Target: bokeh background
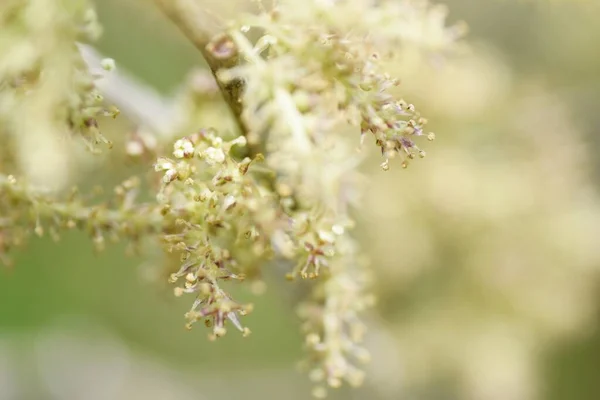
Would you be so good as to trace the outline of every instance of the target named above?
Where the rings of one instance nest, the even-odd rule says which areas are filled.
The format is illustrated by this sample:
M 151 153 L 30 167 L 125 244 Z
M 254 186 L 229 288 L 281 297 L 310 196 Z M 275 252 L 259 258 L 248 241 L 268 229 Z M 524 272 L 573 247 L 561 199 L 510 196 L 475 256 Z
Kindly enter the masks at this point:
M 372 260 L 379 300 L 368 342 L 374 357 L 364 389 L 340 391 L 331 397 L 340 399 L 493 400 L 589 400 L 600 398 L 600 287 L 600 158 L 597 151 L 600 134 L 600 5 L 593 1 L 447 0 L 450 21 L 465 20 L 470 28 L 467 51 L 442 63 L 411 57 L 394 69 L 402 79 L 401 94 L 426 114 L 438 139 L 427 147 L 428 157 L 404 170 L 380 171 L 376 155 L 364 165 L 368 187 L 357 215 L 360 239 Z M 175 299 L 144 259 L 124 256 L 124 247 L 118 244 L 95 256 L 89 240 L 76 233 L 65 235 L 59 244 L 41 238 L 15 256 L 15 268 L 0 271 L 0 399 L 114 400 L 195 399 L 310 399 L 310 384 L 293 367 L 302 354 L 298 323 L 284 287 L 273 284 L 258 298 L 248 291 L 239 294 L 256 302 L 255 312 L 247 319 L 255 334 L 245 340 L 234 333 L 215 343 L 206 341 L 203 329 L 184 331 L 182 316 L 189 304 Z M 99 0 L 97 5 L 104 32 L 97 49 L 118 61 L 118 66 L 166 96 L 176 93 L 191 70 L 204 66 L 198 52 L 147 1 Z M 93 180 L 107 185 L 131 172 L 125 167 L 92 170 Z M 109 136 L 120 135 L 133 128 L 125 118 L 103 127 Z M 237 1 L 206 1 L 207 5 L 226 15 L 237 10 Z M 90 179 L 88 174 L 80 180 L 84 187 Z

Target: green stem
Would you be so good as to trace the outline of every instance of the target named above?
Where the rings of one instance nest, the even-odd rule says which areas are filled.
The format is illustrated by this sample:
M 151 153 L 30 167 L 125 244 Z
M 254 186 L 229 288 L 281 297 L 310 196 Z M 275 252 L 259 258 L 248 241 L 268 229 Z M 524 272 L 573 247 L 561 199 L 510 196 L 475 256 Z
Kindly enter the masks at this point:
M 13 177 L 0 174 L 0 198 L 5 199 L 4 203 L 11 209 L 24 209 L 29 211 L 29 222 L 46 221 L 54 223 L 59 221 L 67 226 L 82 228 L 86 227 L 93 233 L 115 233 L 137 239 L 144 234 L 161 232 L 165 228 L 164 219 L 157 206 L 146 204 L 141 204 L 136 207 L 116 209 L 110 209 L 104 204 L 89 206 L 84 205 L 78 200 L 74 200 L 63 202 L 43 194 L 40 190 L 17 181 Z

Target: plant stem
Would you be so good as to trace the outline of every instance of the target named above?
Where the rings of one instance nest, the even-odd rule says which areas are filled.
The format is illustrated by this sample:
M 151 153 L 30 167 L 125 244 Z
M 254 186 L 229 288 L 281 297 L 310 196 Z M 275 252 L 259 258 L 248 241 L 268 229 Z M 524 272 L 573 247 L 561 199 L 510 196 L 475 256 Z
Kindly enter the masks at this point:
M 42 222 L 46 221 L 64 224 L 73 223 L 72 227 L 86 227 L 96 234 L 107 233 L 115 233 L 135 239 L 149 233 L 154 233 L 162 231 L 164 227 L 164 221 L 157 207 L 147 204 L 141 204 L 135 207 L 125 207 L 110 209 L 104 204 L 89 206 L 83 204 L 77 199 L 63 202 L 57 201 L 52 196 L 47 196 L 37 189 L 14 179 L 13 177 L 0 174 L 0 195 L 13 208 L 20 208 L 29 210 L 29 214 L 26 218 L 33 220 L 29 222 Z M 6 223 L 11 224 L 10 219 Z
M 224 68 L 230 68 L 238 64 L 238 53 L 234 43 L 225 36 L 218 37 L 224 30 L 209 12 L 193 0 L 154 0 L 159 9 L 173 22 L 201 53 L 208 65 L 219 87 L 224 99 L 232 112 L 239 128 L 243 134 L 248 134 L 248 129 L 241 117 L 242 110 L 241 97 L 244 87 L 242 80 L 236 80 L 226 83 L 221 82 L 217 77 L 217 72 Z M 219 51 L 221 49 L 228 51 Z

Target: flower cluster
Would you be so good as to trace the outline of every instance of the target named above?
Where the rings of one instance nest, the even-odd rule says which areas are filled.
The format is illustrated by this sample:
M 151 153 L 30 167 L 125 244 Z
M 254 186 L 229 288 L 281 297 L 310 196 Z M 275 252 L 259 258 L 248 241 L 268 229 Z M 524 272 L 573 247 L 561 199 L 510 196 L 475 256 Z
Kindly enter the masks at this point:
M 308 4 L 282 0 L 276 9 L 242 17 L 218 40 L 241 60 L 237 65 L 216 71 L 218 78 L 225 84 L 243 83 L 241 119 L 249 142 L 264 150 L 266 166 L 275 174 L 275 189 L 290 205 L 286 211 L 290 221 L 289 229 L 282 231 L 296 264 L 287 277 L 316 278 L 310 295 L 302 304 L 299 315 L 304 319 L 311 379 L 319 383 L 314 392 L 318 397 L 326 393 L 326 386 L 337 388 L 345 381 L 356 386 L 362 379 L 362 374 L 353 362 L 368 360 L 367 352 L 360 345 L 363 327 L 359 316 L 373 301 L 366 291 L 369 281 L 366 267 L 355 259 L 360 255 L 348 232 L 353 224 L 349 214 L 350 207 L 355 202 L 358 177 L 356 168 L 360 160 L 348 142 L 346 132 L 351 129 L 360 133 L 361 143 L 370 135 L 385 158 L 381 168 L 388 170 L 390 158 L 399 157 L 404 168 L 415 157 L 424 157 L 426 152 L 417 145 L 418 138 L 434 139 L 434 134 L 425 130 L 427 120 L 409 103 L 396 96 L 398 81 L 386 72 L 386 63 L 402 55 L 402 49 L 413 49 L 416 43 L 427 54 L 440 48 L 449 49 L 461 33 L 461 28 L 446 28 L 443 23 L 445 11 L 422 2 L 378 2 L 377 6 L 366 0 L 341 0 L 332 2 L 313 1 Z M 410 30 L 396 29 L 399 24 L 410 26 Z
M 276 11 L 240 18 L 239 25 L 228 33 L 246 63 L 220 72 L 219 77 L 226 82 L 236 79 L 243 79 L 245 84 L 243 117 L 253 136 L 273 141 L 273 131 L 279 136 L 288 133 L 298 150 L 308 153 L 314 145 L 318 146 L 325 136 L 333 134 L 338 120 L 345 120 L 359 127 L 362 138 L 371 133 L 385 160 L 382 168 L 387 169 L 389 157 L 401 156 L 403 168 L 416 156 L 423 157 L 426 153 L 417 146 L 415 139 L 421 135 L 432 141 L 435 134 L 424 131 L 427 120 L 416 111 L 415 106 L 397 98 L 391 93 L 399 81 L 385 72 L 385 64 L 400 51 L 392 52 L 414 41 L 414 37 L 393 36 L 389 30 L 372 30 L 376 22 L 386 28 L 391 21 L 388 15 L 396 15 L 407 24 L 414 24 L 426 17 L 444 18 L 444 14 L 439 9 L 424 7 L 422 3 L 384 1 L 379 7 L 369 7 L 368 1 L 346 0 L 329 3 L 317 2 L 310 7 L 310 13 L 296 2 L 282 2 Z M 461 31 L 456 28 L 439 31 L 440 41 L 453 42 Z M 254 29 L 264 33 L 253 45 L 244 33 Z M 340 12 L 355 22 L 350 28 L 346 23 L 340 24 Z
M 0 137 L 3 141 L 2 152 L 8 155 L 5 167 L 13 173 L 26 176 L 35 184 L 50 183 L 57 189 L 62 189 L 69 181 L 72 170 L 74 148 L 80 146 L 79 141 L 64 140 L 71 135 L 82 138 L 87 147 L 97 152 L 96 144 L 111 145 L 110 141 L 99 131 L 98 118 L 103 116 L 116 117 L 119 112 L 116 108 L 104 106 L 103 97 L 96 88 L 96 80 L 115 65 L 109 60 L 105 61 L 98 71 L 91 71 L 82 59 L 77 43 L 96 40 L 101 31 L 94 10 L 86 1 L 68 2 L 58 0 L 44 1 L 35 0 L 17 1 L 7 0 L 0 3 L 0 29 L 4 38 L 0 44 Z M 39 158 L 47 160 L 44 167 L 40 166 Z
M 212 130 L 203 130 L 198 133 L 179 140 L 174 145 L 173 158 L 160 158 L 155 165 L 155 170 L 162 173 L 162 189 L 157 198 L 162 207 L 164 217 L 175 221 L 174 230 L 162 236 L 168 252 L 180 253 L 181 263 L 179 270 L 171 274 L 171 282 L 183 281 L 182 286 L 175 287 L 175 295 L 180 296 L 185 293 L 193 293 L 196 297 L 191 309 L 186 315 L 189 327 L 200 319 L 212 328 L 211 339 L 221 336 L 226 333 L 225 323 L 227 319 L 237 328 L 246 334 L 250 332 L 239 323 L 238 315 L 251 311 L 251 305 L 243 305 L 233 300 L 220 286 L 220 282 L 230 280 L 243 280 L 268 253 L 269 237 L 262 234 L 273 218 L 268 204 L 271 200 L 255 179 L 248 172 L 253 163 L 260 160 L 259 154 L 252 159 L 248 157 L 238 162 L 232 156 L 232 148 L 237 145 L 243 147 L 246 141 L 243 136 L 226 143 Z
M 226 142 L 212 130 L 202 130 L 175 142 L 171 158 L 158 158 L 154 168 L 162 174 L 162 187 L 158 195 L 164 217 L 173 223 L 162 224 L 173 227 L 173 231 L 165 231 L 163 238 L 167 251 L 179 254 L 181 262 L 179 269 L 171 274 L 170 282 L 182 283 L 174 288 L 175 295 L 192 294 L 196 297 L 186 316 L 188 327 L 201 320 L 212 329 L 209 336 L 212 340 L 225 334 L 227 321 L 246 334 L 250 331 L 241 324 L 238 317 L 250 311 L 252 306 L 238 303 L 222 287 L 221 282 L 231 280 L 237 281 L 258 276 L 265 265 L 286 264 L 287 259 L 295 265 L 287 275 L 288 279 L 302 278 L 314 280 L 311 297 L 302 302 L 300 314 L 303 318 L 309 356 L 307 360 L 313 379 L 326 382 L 333 387 L 339 387 L 343 379 L 354 385 L 360 383 L 362 374 L 350 360 L 364 361 L 369 357 L 360 344 L 364 327 L 358 316 L 372 302 L 366 293 L 366 272 L 356 259 L 356 244 L 347 234 L 353 223 L 347 218 L 338 218 L 330 209 L 319 213 L 303 204 L 302 199 L 290 199 L 293 191 L 278 180 L 276 172 L 256 163 L 262 160 L 262 155 L 236 160 L 233 149 L 243 150 L 247 143 L 243 136 Z M 325 387 L 319 387 L 316 394 L 322 394 Z
M 369 275 L 361 261 L 354 241 L 343 233 L 339 225 L 334 225 L 332 232 L 326 235 L 318 241 L 328 246 L 327 265 L 326 273 L 315 283 L 311 295 L 299 305 L 298 314 L 304 321 L 302 328 L 305 335 L 305 344 L 308 354 L 301 365 L 309 371 L 309 378 L 316 384 L 313 394 L 317 397 L 324 397 L 327 393 L 327 387 L 339 388 L 344 381 L 353 386 L 360 386 L 364 378 L 364 373 L 358 366 L 370 360 L 369 352 L 361 345 L 366 329 L 362 319 L 362 313 L 373 305 L 373 297 L 366 292 L 369 282 Z M 310 242 L 306 242 L 308 257 L 305 266 L 311 263 L 316 269 L 324 259 L 315 258 L 315 254 L 323 255 L 322 248 L 316 251 Z M 308 273 L 308 277 L 314 277 L 314 273 Z M 301 274 L 307 273 L 302 269 Z

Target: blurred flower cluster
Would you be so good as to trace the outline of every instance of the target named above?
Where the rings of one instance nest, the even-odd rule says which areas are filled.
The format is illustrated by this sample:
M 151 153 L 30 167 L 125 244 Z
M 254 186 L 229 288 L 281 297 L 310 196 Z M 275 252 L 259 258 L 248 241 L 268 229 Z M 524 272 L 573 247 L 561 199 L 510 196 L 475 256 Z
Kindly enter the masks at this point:
M 99 116 L 116 116 L 119 110 L 104 106 L 102 96 L 95 88 L 95 81 L 104 70 L 90 71 L 80 55 L 76 42 L 94 40 L 102 33 L 94 11 L 86 1 L 32 0 L 28 1 L 8 0 L 0 3 L 0 25 L 2 32 L 0 39 L 0 130 L 2 161 L 2 170 L 21 174 L 33 182 L 57 190 L 68 184 L 82 158 L 78 143 L 70 140 L 71 135 L 79 135 L 90 148 L 102 142 L 111 144 L 100 132 L 97 120 Z M 107 71 L 115 65 L 108 59 L 102 66 Z
M 467 55 L 441 70 L 414 69 L 404 66 L 404 75 L 431 111 L 429 115 L 444 126 L 444 143 L 436 148 L 430 160 L 399 178 L 396 174 L 372 175 L 361 224 L 369 234 L 365 239 L 377 270 L 380 311 L 386 318 L 388 344 L 403 364 L 403 380 L 388 394 L 395 399 L 399 389 L 419 392 L 439 381 L 441 390 L 449 390 L 448 379 L 457 379 L 460 398 L 525 400 L 538 397 L 539 358 L 553 341 L 583 331 L 593 320 L 597 300 L 596 284 L 600 271 L 600 257 L 596 241 L 600 234 L 600 200 L 590 178 L 590 160 L 576 119 L 570 115 L 563 101 L 543 86 L 526 80 L 516 84 L 505 62 L 483 47 L 474 55 Z M 375 375 L 393 367 L 384 362 L 373 367 Z M 401 178 L 402 188 L 394 183 Z

